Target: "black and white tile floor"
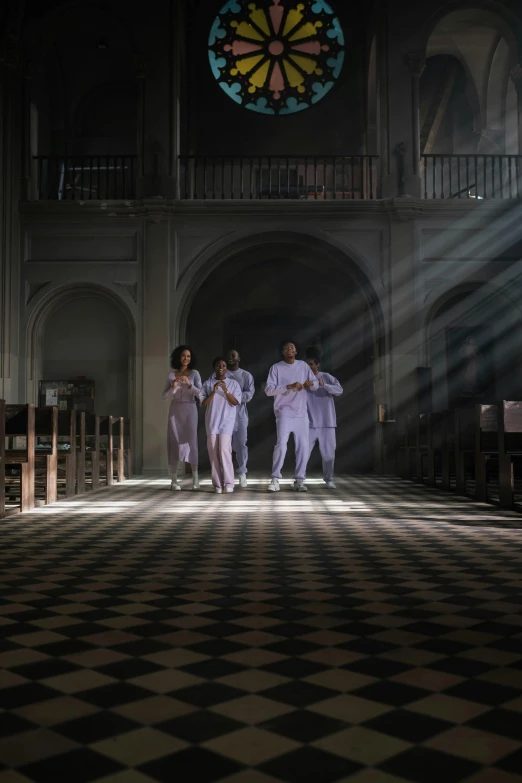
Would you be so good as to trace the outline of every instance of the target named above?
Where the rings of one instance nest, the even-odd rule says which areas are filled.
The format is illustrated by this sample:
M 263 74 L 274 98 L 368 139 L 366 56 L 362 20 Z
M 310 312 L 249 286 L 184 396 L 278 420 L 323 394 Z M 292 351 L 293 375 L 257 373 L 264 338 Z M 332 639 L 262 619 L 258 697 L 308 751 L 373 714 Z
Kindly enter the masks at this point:
M 311 481 L 308 495 L 282 491 L 276 497 L 266 492 L 266 479 L 252 480 L 248 489 L 229 496 L 213 496 L 207 482 L 200 492 L 170 493 L 165 479 L 142 479 L 2 521 L 0 532 L 0 783 L 214 783 L 404 783 L 516 783 L 522 776 L 522 517 L 397 480 L 375 477 L 345 477 L 332 492 Z

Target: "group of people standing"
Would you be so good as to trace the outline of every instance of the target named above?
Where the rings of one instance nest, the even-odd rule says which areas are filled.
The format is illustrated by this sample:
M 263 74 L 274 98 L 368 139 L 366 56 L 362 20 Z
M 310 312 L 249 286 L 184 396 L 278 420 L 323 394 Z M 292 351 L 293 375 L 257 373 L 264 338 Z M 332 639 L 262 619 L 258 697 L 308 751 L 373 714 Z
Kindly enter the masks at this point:
M 197 428 L 198 424 L 197 400 L 205 409 L 205 424 L 213 487 L 217 494 L 234 492 L 233 451 L 236 456 L 240 487 L 247 487 L 248 435 L 248 417 L 247 406 L 255 392 L 253 375 L 240 367 L 240 357 L 237 350 L 231 348 L 224 357 L 214 358 L 212 375 L 203 384 L 196 366 L 196 358 L 190 346 L 180 345 L 171 353 L 171 369 L 163 393 L 163 400 L 171 399 L 167 441 L 172 490 L 180 490 L 178 467 L 180 462 L 191 464 L 193 489 L 199 489 Z M 268 491 L 277 492 L 290 434 L 294 435 L 296 463 L 293 488 L 297 491 L 307 492 L 305 483 L 307 463 L 316 442 L 319 447 L 322 459 L 324 480 L 328 488 L 334 488 L 334 464 L 336 444 L 336 416 L 334 398 L 342 393 L 342 387 L 336 378 L 320 370 L 321 354 L 315 346 L 306 349 L 306 361 L 298 360 L 295 341 L 284 341 L 279 348 L 283 359 L 271 367 L 264 390 L 267 395 L 274 398 L 277 438 L 273 453 L 272 470 Z

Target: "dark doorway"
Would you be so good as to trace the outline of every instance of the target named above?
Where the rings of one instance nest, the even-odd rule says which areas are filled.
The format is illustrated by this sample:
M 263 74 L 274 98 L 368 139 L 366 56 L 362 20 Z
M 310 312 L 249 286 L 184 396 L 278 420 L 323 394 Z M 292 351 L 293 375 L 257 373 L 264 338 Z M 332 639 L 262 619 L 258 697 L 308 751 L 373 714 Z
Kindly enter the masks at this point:
M 330 259 L 308 259 L 281 252 L 279 248 L 264 247 L 227 260 L 203 282 L 192 303 L 187 322 L 187 338 L 200 357 L 199 367 L 203 380 L 210 376 L 213 357 L 233 347 L 240 352 L 243 367 L 253 374 L 257 391 L 249 407 L 249 469 L 269 473 L 275 437 L 273 401 L 264 394 L 264 385 L 271 365 L 279 360 L 278 347 L 282 339 L 294 339 L 298 344 L 302 359 L 307 345 L 320 345 L 323 351 L 322 368 L 336 376 L 344 387 L 344 394 L 337 400 L 338 432 L 337 472 L 370 472 L 373 468 L 373 418 L 374 404 L 373 381 L 373 324 L 368 304 L 358 286 L 349 276 L 333 266 Z M 207 460 L 203 418 L 200 424 L 200 462 L 204 467 Z M 319 469 L 321 461 L 315 453 L 309 465 L 310 472 Z M 290 456 L 285 467 L 288 476 L 291 470 Z

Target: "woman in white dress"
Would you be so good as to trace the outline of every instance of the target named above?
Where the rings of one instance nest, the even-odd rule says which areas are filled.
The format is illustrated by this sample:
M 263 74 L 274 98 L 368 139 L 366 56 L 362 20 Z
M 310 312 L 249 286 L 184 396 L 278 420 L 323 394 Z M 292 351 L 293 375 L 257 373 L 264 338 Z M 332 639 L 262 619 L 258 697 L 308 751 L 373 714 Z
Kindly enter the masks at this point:
M 167 441 L 169 463 L 171 475 L 171 490 L 181 490 L 177 475 L 177 471 L 179 462 L 187 462 L 191 465 L 193 486 L 194 491 L 199 489 L 198 464 L 198 440 L 197 436 L 198 418 L 197 402 L 202 384 L 200 375 L 196 368 L 196 360 L 193 350 L 187 345 L 180 345 L 173 350 L 170 360 L 172 370 L 169 374 L 163 393 L 163 400 L 171 399 Z

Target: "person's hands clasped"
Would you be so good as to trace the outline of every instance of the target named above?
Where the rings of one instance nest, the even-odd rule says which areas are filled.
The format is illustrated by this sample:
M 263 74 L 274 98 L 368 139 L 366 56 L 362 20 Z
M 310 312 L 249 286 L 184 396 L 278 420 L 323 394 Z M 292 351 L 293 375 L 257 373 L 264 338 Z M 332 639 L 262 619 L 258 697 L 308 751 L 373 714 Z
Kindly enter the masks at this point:
M 299 382 L 293 382 L 295 383 L 287 385 L 287 390 L 291 390 L 300 391 L 303 389 L 303 385 Z
M 308 379 L 304 382 L 303 387 L 304 389 L 308 389 L 312 387 L 314 384 L 314 382 Z

